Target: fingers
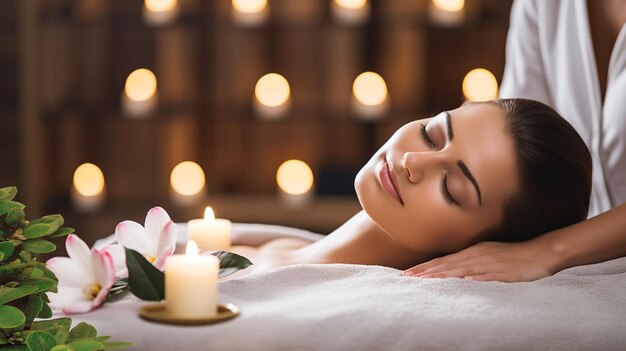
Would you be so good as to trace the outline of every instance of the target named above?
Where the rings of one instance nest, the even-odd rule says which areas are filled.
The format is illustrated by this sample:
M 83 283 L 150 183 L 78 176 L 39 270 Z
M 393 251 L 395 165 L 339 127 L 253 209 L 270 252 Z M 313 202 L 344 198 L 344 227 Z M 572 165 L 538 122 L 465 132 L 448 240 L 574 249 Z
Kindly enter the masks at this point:
M 465 250 L 459 252 L 436 258 L 421 264 L 415 266 L 402 272 L 401 275 L 406 276 L 413 276 L 417 275 L 434 268 L 439 267 L 443 265 L 458 262 L 465 259 L 468 256 Z

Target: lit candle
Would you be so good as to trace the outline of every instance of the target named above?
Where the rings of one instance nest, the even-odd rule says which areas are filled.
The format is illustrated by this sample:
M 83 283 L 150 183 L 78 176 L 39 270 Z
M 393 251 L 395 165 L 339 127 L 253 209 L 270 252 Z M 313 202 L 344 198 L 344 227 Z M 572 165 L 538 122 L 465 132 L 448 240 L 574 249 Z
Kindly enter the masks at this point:
M 290 88 L 288 81 L 281 75 L 276 73 L 269 73 L 260 78 L 256 84 L 255 88 L 254 105 L 255 109 L 260 117 L 269 120 L 274 120 L 283 117 L 288 111 L 291 105 Z
M 99 209 L 103 206 L 105 198 L 105 185 L 104 176 L 99 167 L 91 163 L 84 163 L 75 170 L 73 177 L 73 184 L 70 196 L 73 204 L 76 209 L 83 212 L 93 212 Z
M 386 84 L 383 78 L 378 74 L 374 72 L 365 72 L 358 75 L 353 84 L 352 106 L 354 111 L 359 118 L 370 121 L 380 119 L 387 111 L 389 107 L 389 101 Z
M 498 94 L 498 84 L 494 75 L 488 70 L 480 68 L 469 71 L 464 78 L 462 85 L 462 90 L 465 97 L 468 101 L 488 101 L 496 98 Z
M 354 25 L 363 23 L 368 19 L 370 12 L 370 3 L 366 0 L 333 0 L 331 4 L 331 11 L 335 19 L 341 23 Z
M 213 251 L 222 250 L 226 251 L 230 249 L 231 245 L 231 230 L 232 224 L 230 220 L 215 218 L 214 211 L 210 206 L 206 206 L 203 219 L 194 219 L 188 222 L 187 228 L 188 232 L 188 239 L 196 241 L 201 249 Z
M 429 16 L 433 22 L 442 26 L 456 26 L 461 24 L 465 19 L 465 12 L 464 8 L 465 2 L 464 0 L 431 0 L 429 7 Z
M 304 162 L 300 160 L 289 160 L 282 163 L 277 170 L 276 178 L 279 189 L 280 198 L 288 205 L 296 207 L 304 205 L 310 200 L 314 181 L 313 173 L 310 167 Z
M 203 200 L 203 195 L 202 191 L 205 186 L 205 175 L 203 170 L 197 163 L 190 161 L 184 161 L 174 167 L 170 175 L 170 196 L 173 202 L 182 206 L 190 206 L 198 203 Z
M 165 303 L 167 312 L 172 316 L 182 318 L 208 318 L 217 316 L 217 283 L 219 275 L 219 259 L 213 255 L 199 255 L 197 244 L 193 241 L 188 241 L 185 255 L 174 255 L 165 259 Z
M 157 26 L 163 25 L 173 21 L 178 17 L 179 11 L 178 0 L 145 0 L 142 12 L 143 19 L 147 24 Z
M 251 27 L 261 25 L 267 21 L 269 13 L 268 0 L 232 0 L 231 12 L 234 22 L 242 26 Z
M 128 77 L 125 84 L 125 88 L 122 94 L 122 109 L 125 114 L 130 117 L 137 118 L 146 117 L 156 108 L 157 102 L 157 79 L 153 72 L 143 67 L 132 72 Z

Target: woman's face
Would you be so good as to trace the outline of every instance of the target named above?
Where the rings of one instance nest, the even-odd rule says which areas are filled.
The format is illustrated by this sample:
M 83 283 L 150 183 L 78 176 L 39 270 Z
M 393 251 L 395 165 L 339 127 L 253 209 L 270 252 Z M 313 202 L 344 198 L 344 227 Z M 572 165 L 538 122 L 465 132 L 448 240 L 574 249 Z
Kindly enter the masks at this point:
M 437 116 L 408 123 L 402 127 L 380 148 L 360 171 L 355 180 L 356 192 L 363 209 L 387 234 L 406 247 L 416 252 L 437 253 L 458 251 L 471 243 L 480 232 L 499 224 L 503 211 L 503 204 L 518 191 L 518 173 L 514 146 L 505 129 L 506 122 L 504 112 L 496 105 L 485 103 L 464 105 L 454 110 L 441 113 Z

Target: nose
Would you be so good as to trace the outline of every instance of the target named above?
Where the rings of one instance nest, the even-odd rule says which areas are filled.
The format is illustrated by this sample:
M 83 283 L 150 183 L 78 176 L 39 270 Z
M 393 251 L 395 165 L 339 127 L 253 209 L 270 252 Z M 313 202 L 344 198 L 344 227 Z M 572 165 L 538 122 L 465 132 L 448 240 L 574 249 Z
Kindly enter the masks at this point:
M 405 152 L 402 162 L 402 167 L 405 171 L 408 179 L 411 183 L 419 183 L 424 177 L 431 170 L 439 163 L 436 152 L 427 152 Z

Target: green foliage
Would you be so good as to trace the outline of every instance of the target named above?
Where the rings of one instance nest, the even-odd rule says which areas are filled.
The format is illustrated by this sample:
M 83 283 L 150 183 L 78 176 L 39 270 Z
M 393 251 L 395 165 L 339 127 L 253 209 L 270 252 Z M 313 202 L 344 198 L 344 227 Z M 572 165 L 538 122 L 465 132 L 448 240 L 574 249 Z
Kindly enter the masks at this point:
M 253 264 L 247 258 L 234 253 L 223 251 L 218 251 L 211 254 L 217 256 L 220 260 L 220 270 L 219 277 L 224 277 L 234 273 L 239 270 L 247 267 Z
M 66 236 L 74 232 L 73 228 L 63 227 L 64 221 L 62 216 L 58 214 L 45 216 L 28 222 L 25 218 L 24 205 L 14 200 L 18 190 L 14 187 L 0 188 L 0 350 L 41 351 L 76 351 L 109 350 L 129 347 L 133 344 L 122 342 L 109 342 L 109 336 L 97 336 L 96 328 L 83 322 L 71 328 L 71 318 L 47 319 L 53 317 L 46 292 L 57 292 L 57 279 L 53 272 L 46 268 L 45 264 L 38 261 L 37 254 L 54 252 L 57 246 L 48 239 Z

